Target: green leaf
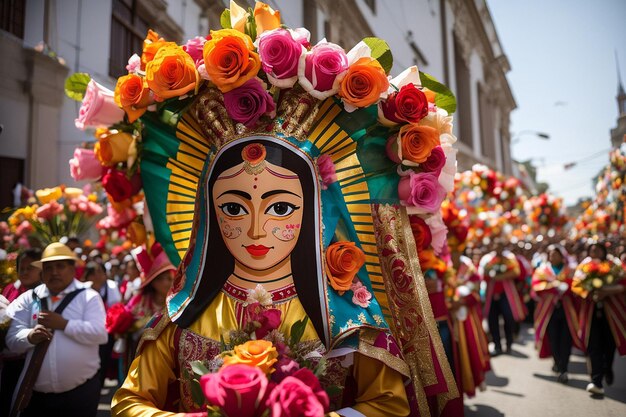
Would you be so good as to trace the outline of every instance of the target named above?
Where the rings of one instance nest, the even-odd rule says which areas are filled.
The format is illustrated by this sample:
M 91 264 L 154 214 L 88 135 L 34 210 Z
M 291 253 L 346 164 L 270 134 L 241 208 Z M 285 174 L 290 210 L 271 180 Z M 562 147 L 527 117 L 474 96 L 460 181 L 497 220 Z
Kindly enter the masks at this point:
M 193 361 L 190 363 L 192 371 L 197 375 L 200 376 L 210 373 L 209 369 L 201 362 L 203 361 L 196 360 L 198 361 Z
M 440 108 L 446 110 L 449 114 L 453 114 L 456 110 L 457 105 L 455 96 L 450 89 L 440 82 L 434 77 L 420 71 L 419 73 L 422 85 L 423 86 L 436 93 L 435 104 Z
M 327 365 L 328 365 L 326 357 L 322 357 L 313 372 L 315 376 L 319 378 L 325 375 L 327 370 Z
M 65 92 L 68 97 L 74 100 L 81 102 L 83 99 L 88 85 L 91 79 L 90 75 L 86 73 L 74 73 L 67 78 L 65 82 Z
M 245 26 L 245 33 L 250 36 L 253 42 L 256 40 L 257 34 L 257 30 L 256 21 L 254 17 L 254 12 L 252 8 L 248 8 L 248 13 L 247 22 Z
M 340 395 L 342 392 L 342 387 L 335 385 L 334 385 L 327 387 L 325 390 L 329 397 L 332 397 L 330 398 Z
M 195 379 L 191 381 L 191 390 L 192 398 L 195 404 L 202 406 L 205 402 L 205 397 L 202 389 L 199 382 L 199 381 L 195 380 Z
M 309 319 L 306 316 L 304 319 L 296 322 L 292 325 L 291 329 L 291 333 L 290 342 L 293 347 L 298 343 L 299 343 L 304 334 L 305 329 Z
M 223 29 L 230 29 L 232 28 L 231 23 L 230 11 L 229 9 L 225 9 L 222 13 L 220 17 L 220 23 Z
M 363 42 L 369 46 L 372 51 L 372 58 L 376 59 L 380 64 L 383 68 L 387 74 L 389 74 L 393 65 L 393 58 L 391 50 L 388 44 L 384 40 L 374 37 L 368 37 L 363 39 Z

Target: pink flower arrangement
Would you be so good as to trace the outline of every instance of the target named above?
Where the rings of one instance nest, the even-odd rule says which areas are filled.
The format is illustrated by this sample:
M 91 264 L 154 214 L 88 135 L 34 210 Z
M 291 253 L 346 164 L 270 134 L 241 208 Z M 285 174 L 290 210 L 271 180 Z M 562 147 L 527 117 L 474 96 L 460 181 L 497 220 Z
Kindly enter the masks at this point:
M 244 324 L 251 323 L 255 328 L 254 332 L 257 339 L 261 339 L 268 335 L 273 330 L 277 329 L 281 322 L 281 311 L 273 308 L 265 308 L 259 303 L 253 303 L 246 306 L 244 314 Z
M 203 375 L 200 380 L 200 384 L 209 404 L 220 408 L 227 416 L 252 417 L 257 415 L 263 405 L 269 382 L 261 368 L 240 364 L 222 367 L 217 373 L 211 373 Z
M 305 47 L 293 37 L 293 33 L 285 29 L 280 28 L 265 32 L 258 38 L 258 49 L 263 71 L 267 74 L 269 82 L 273 85 L 280 88 L 291 88 L 298 81 L 298 67 L 300 58 L 306 51 Z
M 317 164 L 320 175 L 322 182 L 322 189 L 327 189 L 329 185 L 337 181 L 335 166 L 330 156 L 326 154 L 321 154 L 317 160 Z
M 233 120 L 240 123 L 249 128 L 253 128 L 256 124 L 260 117 L 266 114 L 273 114 L 275 111 L 275 104 L 271 95 L 264 88 L 260 80 L 256 78 L 252 78 L 245 83 L 240 87 L 234 89 L 224 94 L 224 104 L 229 115 Z
M 400 200 L 404 204 L 413 208 L 415 213 L 419 214 L 424 213 L 434 213 L 438 211 L 445 196 L 446 192 L 439 183 L 437 177 L 430 173 L 415 173 L 411 171 L 409 175 L 401 178 L 398 187 L 398 192 Z
M 124 116 L 124 111 L 114 102 L 114 92 L 92 80 L 90 80 L 79 111 L 79 115 L 75 122 L 76 127 L 81 130 L 85 130 L 88 127 L 107 127 L 123 120 Z
M 347 55 L 343 49 L 338 45 L 326 42 L 322 43 L 320 42 L 309 51 L 301 56 L 298 69 L 298 77 L 300 85 L 312 96 L 320 100 L 323 100 L 335 94 L 339 91 L 339 86 L 349 67 Z
M 351 289 L 353 291 L 353 295 L 352 302 L 356 305 L 361 306 L 359 307 L 365 308 L 369 307 L 372 298 L 372 294 L 368 290 L 360 281 L 356 281 L 358 282 L 352 284 Z
M 59 204 L 56 200 L 53 200 L 48 203 L 44 204 L 38 208 L 37 207 L 36 214 L 39 219 L 49 220 L 53 219 L 56 215 L 63 213 L 63 205 Z
M 102 176 L 104 169 L 100 162 L 97 158 L 94 151 L 89 149 L 77 148 L 74 152 L 74 157 L 69 161 L 70 169 L 70 173 L 73 179 L 77 181 L 83 180 L 94 181 L 99 180 Z
M 125 208 L 120 211 L 116 211 L 111 204 L 107 204 L 107 216 L 103 218 L 97 223 L 96 227 L 100 229 L 122 228 L 127 226 L 129 224 L 134 220 L 136 216 L 136 212 L 131 208 Z

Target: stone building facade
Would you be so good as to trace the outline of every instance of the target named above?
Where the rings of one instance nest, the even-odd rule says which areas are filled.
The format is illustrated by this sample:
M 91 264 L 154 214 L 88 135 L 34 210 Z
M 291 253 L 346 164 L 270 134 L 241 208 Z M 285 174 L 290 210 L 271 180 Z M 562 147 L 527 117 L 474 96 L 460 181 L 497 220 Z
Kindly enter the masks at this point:
M 152 28 L 168 40 L 179 42 L 220 27 L 219 18 L 226 2 L 221 0 L 50 0 L 42 1 L 8 0 L 11 6 L 0 9 L 0 53 L 3 58 L 0 70 L 0 208 L 10 205 L 12 189 L 17 182 L 36 188 L 64 183 L 71 184 L 68 163 L 77 144 L 92 140 L 92 134 L 79 131 L 73 125 L 80 104 L 64 97 L 64 78 L 72 72 L 87 72 L 106 87 L 113 88 L 116 77 L 123 73 L 126 60 L 133 52 L 140 53 L 142 40 L 148 28 Z M 448 85 L 457 96 L 458 106 L 455 123 L 459 151 L 458 158 L 459 170 L 469 169 L 474 163 L 483 163 L 507 174 L 513 173 L 510 151 L 509 116 L 516 105 L 506 77 L 509 66 L 485 0 L 268 0 L 269 5 L 281 11 L 283 22 L 292 27 L 305 26 L 311 31 L 313 44 L 324 37 L 349 49 L 365 36 L 376 36 L 387 40 L 394 55 L 393 75 L 414 64 Z M 49 49 L 49 54 L 37 52 L 34 47 L 43 40 Z M 253 6 L 254 0 L 239 0 L 238 4 Z M 51 57 L 55 52 L 62 60 Z

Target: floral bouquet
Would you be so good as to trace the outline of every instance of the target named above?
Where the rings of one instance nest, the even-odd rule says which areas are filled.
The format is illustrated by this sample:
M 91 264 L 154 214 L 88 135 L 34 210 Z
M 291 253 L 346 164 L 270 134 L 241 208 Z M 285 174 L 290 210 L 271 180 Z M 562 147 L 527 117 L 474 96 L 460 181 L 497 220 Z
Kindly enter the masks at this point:
M 606 285 L 610 285 L 614 284 L 622 274 L 618 266 L 608 261 L 604 261 L 600 262 L 592 259 L 591 261 L 583 264 L 578 267 L 578 272 L 583 274 L 584 278 L 581 281 L 581 285 L 586 291 L 590 291 L 602 289 Z
M 228 341 L 222 340 L 222 354 L 209 361 L 196 361 L 191 364 L 193 375 L 185 375 L 192 380 L 192 393 L 196 404 L 206 404 L 210 417 L 322 416 L 328 411 L 330 403 L 328 393 L 322 388 L 318 378 L 326 373 L 326 361 L 316 350 L 307 351 L 300 342 L 309 318 L 293 323 L 288 340 L 278 329 L 281 322 L 281 311 L 272 307 L 271 295 L 258 284 L 255 290 L 250 290 L 244 313 L 244 324 L 242 329 L 228 332 Z
M 91 226 L 95 217 L 103 211 L 102 207 L 97 201 L 97 196 L 93 193 L 86 195 L 82 189 L 62 186 L 51 188 L 40 189 L 35 192 L 37 203 L 16 210 L 9 218 L 9 224 L 13 232 L 19 235 L 33 235 L 44 245 L 54 242 L 65 236 L 79 236 L 86 232 Z

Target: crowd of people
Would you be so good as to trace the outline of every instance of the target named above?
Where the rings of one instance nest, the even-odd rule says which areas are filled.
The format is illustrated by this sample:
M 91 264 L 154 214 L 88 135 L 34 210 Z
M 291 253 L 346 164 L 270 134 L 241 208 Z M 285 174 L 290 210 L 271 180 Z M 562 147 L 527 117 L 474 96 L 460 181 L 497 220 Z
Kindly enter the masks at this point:
M 103 252 L 82 247 L 76 238 L 63 243 L 53 243 L 44 249 L 32 248 L 22 250 L 17 259 L 17 280 L 3 288 L 4 308 L 12 320 L 3 337 L 0 407 L 1 415 L 12 415 L 28 395 L 33 396 L 21 416 L 34 416 L 59 406 L 68 415 L 94 415 L 105 377 L 122 382 L 133 358 L 142 332 L 153 315 L 162 311 L 176 270 L 157 243 L 150 252 L 144 250 Z M 624 260 L 626 251 L 623 245 L 597 242 L 584 246 L 579 242 L 547 243 L 528 250 L 497 238 L 489 248 L 451 252 L 448 261 L 453 274 L 442 278 L 425 276 L 425 282 L 447 356 L 459 387 L 468 397 L 485 388 L 485 374 L 490 370 L 490 357 L 512 352 L 520 321 L 534 322 L 536 347 L 539 358 L 552 358 L 557 381 L 567 385 L 569 358 L 574 347 L 589 356 L 590 381 L 586 391 L 602 396 L 605 386 L 613 383 L 614 375 L 612 365 L 615 353 L 626 354 L 626 288 Z M 38 376 L 29 380 L 27 355 L 31 364 L 44 344 L 45 348 L 40 360 Z

